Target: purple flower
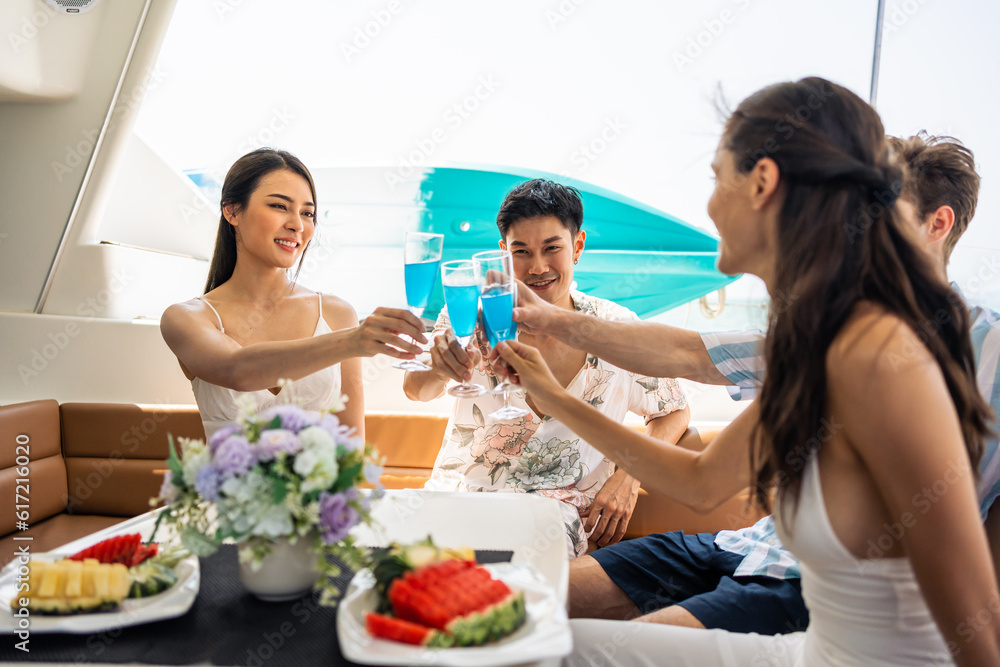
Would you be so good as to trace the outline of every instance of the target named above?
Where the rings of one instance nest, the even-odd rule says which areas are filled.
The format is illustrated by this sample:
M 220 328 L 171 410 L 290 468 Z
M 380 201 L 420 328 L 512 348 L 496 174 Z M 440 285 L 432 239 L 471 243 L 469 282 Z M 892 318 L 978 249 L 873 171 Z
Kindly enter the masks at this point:
M 220 471 L 210 464 L 203 467 L 198 471 L 194 486 L 196 491 L 204 498 L 211 502 L 217 501 L 219 496 L 219 488 L 223 480 Z
M 343 427 L 341 426 L 338 418 L 332 414 L 324 415 L 318 425 L 328 431 L 335 440 Z
M 276 416 L 280 419 L 282 428 L 291 432 L 296 433 L 309 426 L 314 425 L 319 422 L 319 413 L 314 411 L 307 411 L 296 405 L 288 404 L 275 406 L 264 411 L 259 415 L 261 419 L 266 424 L 273 420 Z
M 383 470 L 382 466 L 378 465 L 379 464 L 369 462 L 364 464 L 363 469 L 364 476 L 367 482 L 374 485 L 379 483 Z
M 356 502 L 363 512 L 369 512 L 371 508 L 371 502 L 367 494 L 361 494 L 356 487 L 350 487 L 343 492 L 343 494 L 348 502 Z
M 302 446 L 295 434 L 289 430 L 283 429 L 271 429 L 262 432 L 256 446 L 258 461 L 269 461 L 275 459 L 280 451 L 292 455 L 301 450 Z
M 348 499 L 345 493 L 331 494 L 322 491 L 319 498 L 320 506 L 320 520 L 319 525 L 323 540 L 325 544 L 333 544 L 345 538 L 352 527 L 357 524 L 359 519 L 357 511 L 348 504 Z
M 221 428 L 212 435 L 208 443 L 210 452 L 214 453 L 217 447 L 230 436 L 241 431 L 241 426 L 237 424 L 231 424 Z
M 246 438 L 241 435 L 232 435 L 216 447 L 212 463 L 225 479 L 244 474 L 256 463 L 256 455 Z
M 342 437 L 337 439 L 338 447 L 338 455 L 341 455 L 355 451 L 360 450 L 364 448 L 364 440 L 360 437 L 354 436 L 356 437 Z
M 163 482 L 158 496 L 163 499 L 166 504 L 170 504 L 176 500 L 178 496 L 178 492 L 176 487 L 173 483 L 172 471 L 167 470 L 164 476 Z

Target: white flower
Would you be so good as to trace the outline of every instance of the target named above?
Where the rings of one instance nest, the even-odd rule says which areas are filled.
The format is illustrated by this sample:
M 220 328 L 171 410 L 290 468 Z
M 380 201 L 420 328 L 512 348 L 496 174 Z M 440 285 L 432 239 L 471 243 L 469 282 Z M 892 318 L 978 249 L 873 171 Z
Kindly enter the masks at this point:
M 296 456 L 293 467 L 294 472 L 304 478 L 310 475 L 319 462 L 319 455 L 312 449 L 305 449 Z
M 327 430 L 318 426 L 311 426 L 304 429 L 297 434 L 300 442 L 304 449 L 315 450 L 333 450 L 335 454 L 336 443 L 333 438 Z
M 336 445 L 334 439 L 327 430 L 321 427 L 315 426 L 304 429 L 297 434 L 303 447 L 302 451 L 297 454 L 293 468 L 295 472 L 304 478 L 301 490 L 305 493 L 330 487 L 335 481 L 340 470 L 336 458 Z
M 252 534 L 271 538 L 275 538 L 290 535 L 293 531 L 293 524 L 291 515 L 287 508 L 281 505 L 268 505 L 257 519 L 256 524 L 252 530 Z
M 203 442 L 195 440 L 191 440 L 182 443 L 183 458 L 182 461 L 182 468 L 185 484 L 193 486 L 197 477 L 198 471 L 203 467 L 211 462 L 211 455 L 207 447 Z
M 310 474 L 306 476 L 302 483 L 301 490 L 304 493 L 309 493 L 316 490 L 328 489 L 336 480 L 339 469 L 334 452 L 320 452 L 317 461 Z

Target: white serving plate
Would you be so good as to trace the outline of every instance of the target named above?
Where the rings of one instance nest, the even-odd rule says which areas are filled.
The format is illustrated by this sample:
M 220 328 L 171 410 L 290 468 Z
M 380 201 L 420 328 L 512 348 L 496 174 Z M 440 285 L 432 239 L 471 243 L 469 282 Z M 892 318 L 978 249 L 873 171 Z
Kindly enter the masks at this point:
M 346 659 L 363 664 L 388 665 L 439 665 L 447 667 L 497 667 L 531 662 L 565 656 L 572 651 L 572 638 L 564 605 L 548 580 L 531 563 L 493 564 L 484 566 L 497 578 L 505 582 L 513 589 L 524 591 L 527 615 L 526 623 L 513 634 L 497 642 L 479 647 L 430 649 L 371 637 L 365 629 L 365 615 L 374 609 L 377 603 L 373 577 L 369 570 L 363 570 L 354 577 L 343 600 L 338 607 L 337 628 L 341 651 Z
M 50 616 L 31 614 L 29 632 L 34 633 L 59 633 L 88 634 L 178 617 L 187 612 L 193 604 L 198 594 L 200 585 L 200 570 L 198 558 L 192 554 L 177 564 L 178 582 L 166 591 L 152 597 L 137 599 L 126 599 L 118 611 L 60 616 Z M 19 631 L 18 618 L 11 613 L 10 600 L 17 595 L 17 571 L 20 564 L 16 558 L 0 572 L 0 634 L 11 634 Z M 112 535 L 149 531 L 139 529 L 138 522 L 128 521 L 113 527 L 118 530 L 104 530 L 48 553 L 30 554 L 33 560 L 56 560 L 73 554 Z

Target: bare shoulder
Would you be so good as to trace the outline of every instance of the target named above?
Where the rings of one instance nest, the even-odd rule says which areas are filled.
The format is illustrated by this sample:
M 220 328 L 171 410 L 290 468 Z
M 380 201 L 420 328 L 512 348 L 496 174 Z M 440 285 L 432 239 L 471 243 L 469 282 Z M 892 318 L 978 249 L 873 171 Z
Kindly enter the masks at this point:
M 187 301 L 174 304 L 168 307 L 163 313 L 160 320 L 161 330 L 168 332 L 180 331 L 191 327 L 200 328 L 207 324 L 213 328 L 218 328 L 215 317 L 208 305 L 200 299 L 194 298 Z
M 357 312 L 351 304 L 342 298 L 332 295 L 324 294 L 322 298 L 323 300 L 323 312 L 324 318 L 332 329 L 336 330 L 356 326 L 358 322 Z
M 900 371 L 914 370 L 934 363 L 934 359 L 920 335 L 898 316 L 873 303 L 863 301 L 855 309 L 831 344 L 826 357 L 826 368 L 829 379 L 836 385 L 852 385 L 883 380 L 901 379 L 903 375 Z

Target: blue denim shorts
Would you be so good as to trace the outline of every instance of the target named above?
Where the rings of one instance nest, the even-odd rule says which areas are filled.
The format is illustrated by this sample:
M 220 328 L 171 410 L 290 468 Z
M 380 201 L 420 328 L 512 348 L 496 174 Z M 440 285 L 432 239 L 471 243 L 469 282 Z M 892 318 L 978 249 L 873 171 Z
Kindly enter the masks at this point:
M 616 585 L 621 588 L 644 615 L 675 603 L 687 610 L 707 628 L 771 635 L 805 630 L 809 617 L 802 597 L 800 579 L 779 579 L 765 576 L 737 577 L 733 574 L 745 557 L 721 549 L 714 544 L 715 535 L 710 533 L 691 535 L 675 531 L 625 541 L 590 553 Z

